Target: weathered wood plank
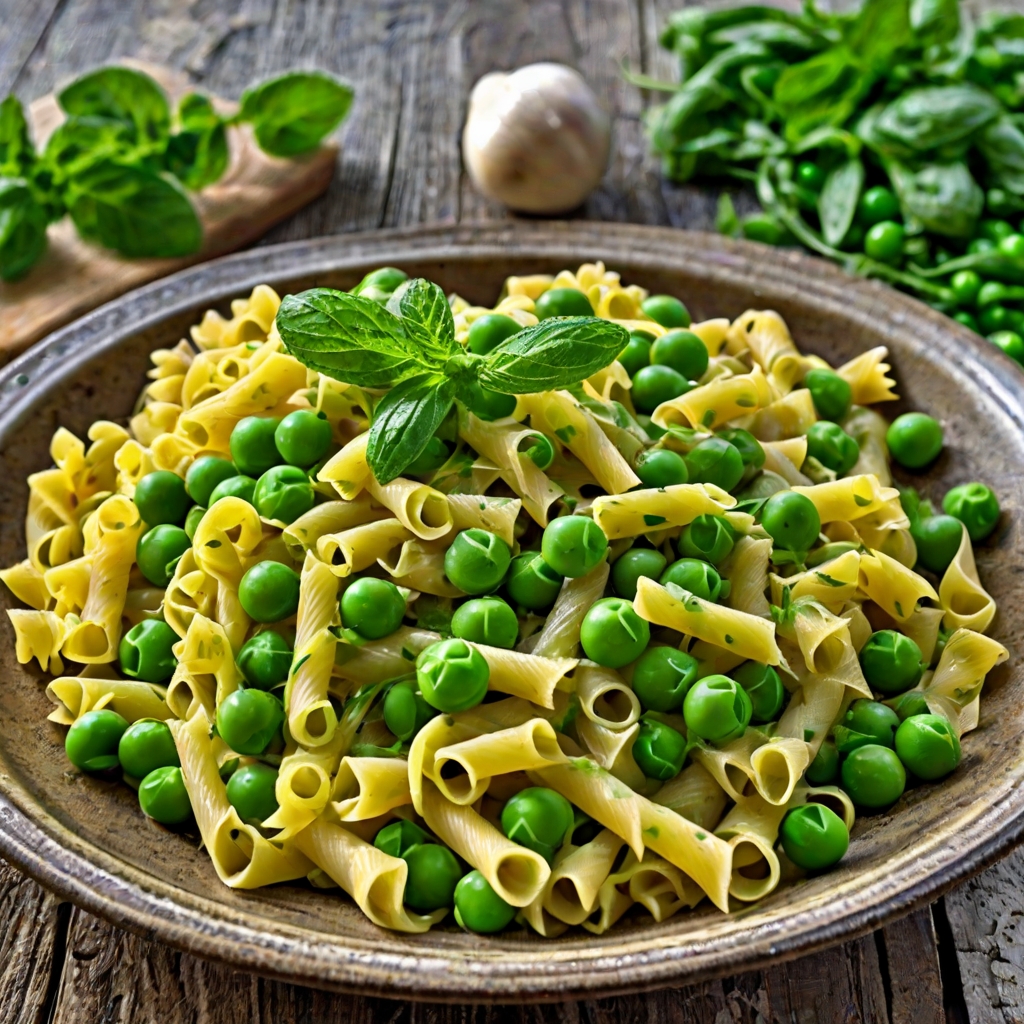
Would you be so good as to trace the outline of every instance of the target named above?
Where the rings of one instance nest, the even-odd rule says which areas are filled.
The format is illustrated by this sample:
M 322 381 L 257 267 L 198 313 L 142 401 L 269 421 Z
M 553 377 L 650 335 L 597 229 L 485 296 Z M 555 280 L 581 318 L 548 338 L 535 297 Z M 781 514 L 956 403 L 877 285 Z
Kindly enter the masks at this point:
M 0 23 L 3 27 L 0 37 L 0 97 L 6 95 L 13 87 L 33 53 L 43 40 L 52 19 L 60 8 L 62 0 L 6 0 L 0 11 Z
M 883 971 L 889 982 L 890 1010 L 892 1024 L 943 1024 L 945 1017 L 943 997 L 943 983 L 937 949 L 937 939 L 931 909 L 925 908 L 882 929 L 881 942 L 886 961 Z

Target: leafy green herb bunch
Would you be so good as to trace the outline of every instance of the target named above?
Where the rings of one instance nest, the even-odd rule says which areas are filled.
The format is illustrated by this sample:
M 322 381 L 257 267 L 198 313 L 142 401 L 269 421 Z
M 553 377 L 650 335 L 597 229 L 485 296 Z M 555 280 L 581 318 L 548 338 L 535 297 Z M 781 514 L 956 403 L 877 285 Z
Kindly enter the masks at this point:
M 202 244 L 202 227 L 188 195 L 218 181 L 229 164 L 227 125 L 249 123 L 259 147 L 272 156 L 292 157 L 314 149 L 346 116 L 353 100 L 351 87 L 322 72 L 292 72 L 265 82 L 245 92 L 236 113 L 228 118 L 217 112 L 208 97 L 195 92 L 184 95 L 173 113 L 165 92 L 150 76 L 128 67 L 110 66 L 91 71 L 67 85 L 56 97 L 66 117 L 38 153 L 32 142 L 22 104 L 11 94 L 0 105 L 0 279 L 11 281 L 26 274 L 46 250 L 46 226 L 69 214 L 82 237 L 131 257 L 177 257 L 197 252 Z
M 513 412 L 516 395 L 577 387 L 580 382 L 610 364 L 629 343 L 628 331 L 614 322 L 587 316 L 550 317 L 509 336 L 484 356 L 469 351 L 456 340 L 452 309 L 441 287 L 425 279 L 408 280 L 400 270 L 385 268 L 370 274 L 351 293 L 319 287 L 283 298 L 275 323 L 288 352 L 312 370 L 367 390 L 373 408 L 366 459 L 378 482 L 384 484 L 396 478 L 425 451 L 444 421 L 461 406 L 490 421 Z
M 673 93 L 649 112 L 647 127 L 653 149 L 662 157 L 665 175 L 680 182 L 694 178 L 732 179 L 753 184 L 762 211 L 740 219 L 728 194 L 719 201 L 719 230 L 773 244 L 801 244 L 859 274 L 882 278 L 921 297 L 1011 351 L 1006 331 L 1024 333 L 1024 50 L 1024 15 L 989 13 L 977 25 L 956 0 L 864 0 L 853 12 L 833 14 L 806 0 L 800 14 L 758 5 L 717 11 L 692 7 L 672 15 L 660 41 L 680 59 L 681 82 L 675 85 L 632 76 L 639 85 Z M 1024 361 L 1024 340 L 1011 353 Z

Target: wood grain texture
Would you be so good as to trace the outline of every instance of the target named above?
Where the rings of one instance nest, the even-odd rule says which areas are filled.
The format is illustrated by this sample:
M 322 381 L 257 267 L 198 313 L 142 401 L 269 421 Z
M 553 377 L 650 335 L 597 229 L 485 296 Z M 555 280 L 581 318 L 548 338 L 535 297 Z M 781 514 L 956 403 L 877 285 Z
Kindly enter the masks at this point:
M 360 98 L 344 129 L 339 170 L 325 196 L 269 234 L 266 242 L 428 220 L 501 219 L 507 214 L 475 193 L 460 166 L 457 141 L 469 88 L 486 71 L 548 58 L 569 63 L 585 73 L 614 118 L 616 158 L 580 216 L 704 228 L 713 224 L 714 198 L 701 188 L 664 183 L 645 150 L 639 116 L 650 97 L 624 85 L 618 72 L 622 62 L 660 76 L 674 75 L 673 59 L 657 47 L 657 31 L 680 0 L 308 0 L 0 0 L 0 93 L 13 87 L 27 100 L 43 94 L 64 78 L 106 60 L 132 55 L 183 69 L 204 88 L 231 96 L 259 78 L 295 65 L 323 67 L 353 80 Z M 424 1006 L 336 996 L 238 974 L 119 931 L 77 910 L 70 913 L 31 882 L 0 863 L 0 1021 L 88 1024 L 101 1021 L 272 1022 L 556 1022 L 568 1024 L 785 1022 L 959 1020 L 950 1007 L 965 999 L 971 1024 L 1024 1021 L 1024 944 L 1017 933 L 1024 909 L 1020 888 L 1024 855 L 1016 854 L 945 899 L 964 991 L 947 998 L 930 915 L 923 911 L 868 938 L 769 971 L 678 990 L 561 1006 L 468 1008 Z

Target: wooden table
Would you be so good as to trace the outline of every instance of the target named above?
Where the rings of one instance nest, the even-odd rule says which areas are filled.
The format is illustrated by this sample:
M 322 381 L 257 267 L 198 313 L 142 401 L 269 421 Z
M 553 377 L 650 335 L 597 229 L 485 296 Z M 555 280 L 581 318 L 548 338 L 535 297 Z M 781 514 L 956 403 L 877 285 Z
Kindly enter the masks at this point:
M 622 65 L 665 77 L 674 69 L 657 44 L 657 32 L 679 0 L 158 0 L 0 0 L 0 97 L 12 89 L 30 101 L 70 75 L 102 62 L 131 55 L 188 70 L 199 86 L 233 97 L 254 81 L 293 66 L 322 67 L 353 81 L 358 102 L 342 133 L 344 153 L 328 195 L 276 230 L 265 242 L 422 222 L 501 218 L 505 213 L 476 194 L 462 170 L 458 139 L 470 86 L 485 72 L 545 59 L 568 63 L 584 73 L 615 117 L 615 149 L 609 172 L 580 215 L 589 218 L 707 228 L 713 223 L 714 198 L 697 188 L 666 186 L 645 149 L 640 119 L 646 97 L 622 80 Z M 1017 853 L 930 907 L 860 940 L 768 970 L 693 987 L 600 1001 L 532 1008 L 436 1007 L 332 995 L 235 973 L 131 935 L 61 902 L 0 862 L 0 1023 L 86 1024 L 130 1021 L 211 1024 L 384 1021 L 543 1020 L 574 1022 L 808 1022 L 1024 1022 L 1024 938 L 1016 933 L 1024 912 L 1024 854 Z

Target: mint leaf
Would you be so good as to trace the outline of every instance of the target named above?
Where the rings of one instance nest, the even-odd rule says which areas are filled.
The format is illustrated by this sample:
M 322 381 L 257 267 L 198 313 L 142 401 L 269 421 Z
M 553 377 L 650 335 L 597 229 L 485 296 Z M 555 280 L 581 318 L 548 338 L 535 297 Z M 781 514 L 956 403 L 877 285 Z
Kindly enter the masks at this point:
M 178 114 L 181 130 L 169 139 L 165 157 L 167 168 L 189 188 L 197 191 L 218 180 L 223 174 L 229 164 L 229 150 L 223 119 L 217 114 L 208 98 L 193 92 L 183 97 L 179 105 Z
M 421 337 L 408 329 L 406 321 L 390 312 L 377 301 L 326 288 L 316 288 L 285 297 L 277 314 L 276 324 L 288 351 L 308 367 L 338 380 L 363 387 L 377 388 L 393 386 L 413 375 L 440 371 L 443 364 L 422 350 Z
M 166 96 L 158 84 L 149 75 L 124 67 L 104 67 L 80 77 L 59 93 L 57 102 L 68 115 L 103 117 L 122 122 L 131 132 L 133 141 L 139 145 L 163 143 L 170 132 L 170 112 Z
M 407 329 L 414 334 L 426 352 L 440 362 L 463 351 L 455 339 L 454 322 L 450 305 L 442 289 L 434 283 L 423 278 L 417 278 L 400 284 L 388 301 L 386 307 L 389 311 L 407 321 Z
M 47 217 L 44 210 L 36 201 L 24 179 L 0 177 L 0 280 L 13 281 L 24 275 L 41 256 L 46 246 Z
M 257 142 L 264 151 L 275 156 L 286 157 L 298 155 L 314 149 L 347 116 L 354 93 L 350 86 L 322 72 L 293 72 L 265 82 L 245 92 L 241 99 L 241 107 L 234 120 L 251 123 Z
M 503 394 L 522 394 L 561 389 L 575 385 L 610 364 L 625 347 L 629 340 L 628 332 L 620 325 L 593 317 L 564 317 L 544 320 L 513 335 L 484 358 L 478 381 L 485 387 Z
M 406 467 L 421 454 L 453 405 L 455 387 L 451 380 L 438 373 L 420 375 L 403 380 L 384 396 L 375 409 L 367 447 L 367 460 L 378 482 L 384 484 L 399 476 Z

